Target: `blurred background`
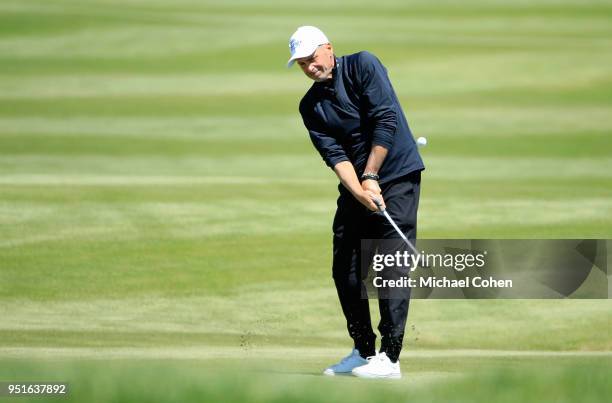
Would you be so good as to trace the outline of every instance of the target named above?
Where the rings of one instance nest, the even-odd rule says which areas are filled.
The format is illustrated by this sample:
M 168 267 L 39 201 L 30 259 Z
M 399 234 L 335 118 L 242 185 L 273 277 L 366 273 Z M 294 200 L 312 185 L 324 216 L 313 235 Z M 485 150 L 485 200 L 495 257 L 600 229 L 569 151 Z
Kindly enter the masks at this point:
M 415 136 L 427 136 L 418 235 L 424 238 L 612 238 L 612 2 L 563 0 L 515 1 L 330 1 L 315 4 L 272 1 L 121 0 L 3 0 L 0 4 L 0 318 L 0 380 L 70 380 L 74 401 L 152 398 L 180 401 L 226 398 L 240 400 L 327 400 L 336 396 L 367 400 L 373 397 L 490 400 L 495 393 L 498 401 L 597 398 L 610 393 L 610 301 L 412 301 L 402 365 L 405 379 L 399 384 L 370 386 L 348 378 L 332 383 L 313 375 L 351 349 L 331 277 L 331 228 L 338 182 L 313 149 L 296 107 L 311 83 L 297 68 L 286 69 L 289 37 L 299 25 L 316 25 L 328 35 L 339 56 L 367 49 L 384 62 Z M 376 302 L 371 305 L 376 324 Z

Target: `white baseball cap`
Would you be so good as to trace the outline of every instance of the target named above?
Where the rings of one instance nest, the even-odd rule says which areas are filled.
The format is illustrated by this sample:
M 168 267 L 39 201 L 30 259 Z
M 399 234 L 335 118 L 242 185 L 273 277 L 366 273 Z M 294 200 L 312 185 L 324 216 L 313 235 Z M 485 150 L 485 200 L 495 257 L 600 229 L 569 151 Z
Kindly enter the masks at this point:
M 287 67 L 291 67 L 294 63 L 296 59 L 310 56 L 314 53 L 318 46 L 329 43 L 330 42 L 324 33 L 319 29 L 313 26 L 300 26 L 290 38 L 289 45 L 291 56 L 287 64 Z

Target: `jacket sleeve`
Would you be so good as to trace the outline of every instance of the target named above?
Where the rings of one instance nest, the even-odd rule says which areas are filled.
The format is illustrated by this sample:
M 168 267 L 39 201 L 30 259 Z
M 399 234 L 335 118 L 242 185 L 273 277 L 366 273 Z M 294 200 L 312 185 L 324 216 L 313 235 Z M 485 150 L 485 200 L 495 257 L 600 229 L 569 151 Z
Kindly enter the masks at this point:
M 386 70 L 380 61 L 373 55 L 367 52 L 360 52 L 359 67 L 362 98 L 362 105 L 367 118 L 371 123 L 373 130 L 373 134 L 372 145 L 380 145 L 388 149 L 393 145 L 395 132 L 397 127 L 397 113 L 393 96 L 393 89 L 387 75 Z
M 304 124 L 309 132 L 310 138 L 314 146 L 317 150 L 326 164 L 328 166 L 333 169 L 336 164 L 345 161 L 350 161 L 344 149 L 333 136 L 326 134 L 316 123 L 314 118 L 304 110 L 303 103 L 300 103 L 300 111 Z

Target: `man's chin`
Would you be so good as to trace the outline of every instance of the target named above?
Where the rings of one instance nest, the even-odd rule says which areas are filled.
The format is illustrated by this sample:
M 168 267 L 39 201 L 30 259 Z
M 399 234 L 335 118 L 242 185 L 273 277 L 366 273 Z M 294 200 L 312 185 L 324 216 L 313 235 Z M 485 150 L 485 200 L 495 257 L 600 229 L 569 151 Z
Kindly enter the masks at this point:
M 319 76 L 311 77 L 314 81 L 319 82 L 323 82 L 329 80 L 330 77 L 327 75 L 321 75 L 323 76 Z

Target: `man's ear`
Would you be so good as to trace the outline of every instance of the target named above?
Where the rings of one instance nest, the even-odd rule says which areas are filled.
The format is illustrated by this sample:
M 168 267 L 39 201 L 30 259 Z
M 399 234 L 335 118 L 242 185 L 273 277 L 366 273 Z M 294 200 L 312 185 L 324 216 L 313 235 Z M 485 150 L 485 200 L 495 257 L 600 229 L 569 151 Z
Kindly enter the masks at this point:
M 325 45 L 328 50 L 329 50 L 330 54 L 330 58 L 332 59 L 334 58 L 333 54 L 334 56 L 333 46 L 329 43 Z

